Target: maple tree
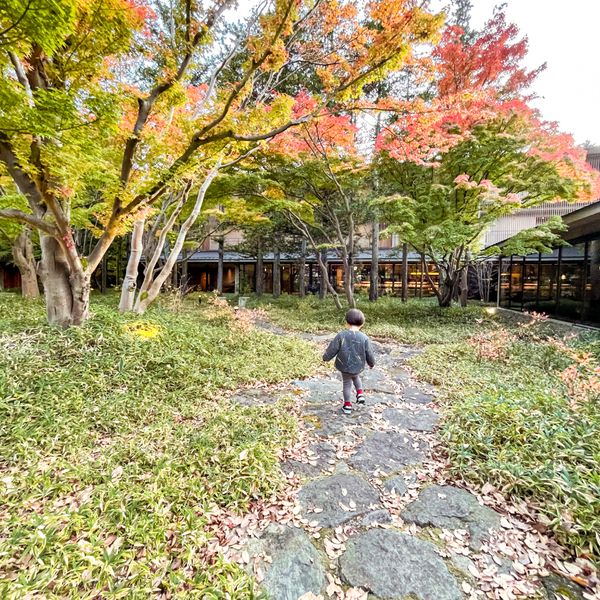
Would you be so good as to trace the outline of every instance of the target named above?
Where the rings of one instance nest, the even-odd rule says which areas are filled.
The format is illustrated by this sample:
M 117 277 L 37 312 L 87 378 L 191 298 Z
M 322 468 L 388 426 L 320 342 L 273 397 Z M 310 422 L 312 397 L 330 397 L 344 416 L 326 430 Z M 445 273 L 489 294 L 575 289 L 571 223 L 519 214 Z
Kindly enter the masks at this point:
M 187 178 L 211 177 L 216 165 L 230 163 L 254 146 L 297 124 L 310 120 L 325 105 L 357 98 L 362 88 L 402 64 L 415 44 L 430 38 L 440 25 L 442 17 L 426 11 L 416 0 L 323 2 L 284 0 L 263 3 L 248 19 L 237 38 L 221 42 L 219 34 L 225 11 L 236 4 L 230 0 L 215 1 L 205 6 L 186 0 L 166 4 L 127 0 L 65 0 L 58 11 L 51 0 L 41 0 L 35 12 L 13 1 L 2 8 L 0 27 L 3 34 L 0 135 L 0 161 L 29 203 L 29 211 L 13 207 L 0 210 L 0 218 L 17 220 L 41 231 L 42 274 L 49 321 L 63 326 L 83 323 L 87 317 L 91 276 L 114 239 L 174 185 Z M 278 91 L 287 76 L 301 79 L 304 68 L 317 78 L 320 91 L 315 109 L 292 118 L 293 97 Z M 83 221 L 92 214 L 98 217 L 97 242 L 87 256 L 81 255 L 73 239 L 74 218 Z M 193 110 L 181 110 L 189 100 L 191 91 L 197 94 Z
M 526 40 L 517 40 L 516 26 L 506 24 L 503 14 L 497 14 L 482 32 L 465 37 L 461 27 L 449 26 L 433 53 L 436 76 L 433 95 L 405 101 L 386 100 L 381 105 L 393 114 L 377 140 L 377 169 L 385 183 L 384 196 L 378 202 L 395 232 L 425 258 L 435 264 L 439 273 L 439 285 L 427 274 L 441 306 L 447 306 L 460 294 L 462 303 L 466 302 L 468 268 L 479 250 L 482 234 L 492 222 L 519 209 L 557 200 L 583 201 L 596 199 L 600 191 L 597 174 L 586 162 L 585 150 L 576 147 L 571 136 L 560 133 L 555 124 L 544 122 L 528 104 L 524 91 L 539 71 L 528 72 L 519 65 L 527 50 Z

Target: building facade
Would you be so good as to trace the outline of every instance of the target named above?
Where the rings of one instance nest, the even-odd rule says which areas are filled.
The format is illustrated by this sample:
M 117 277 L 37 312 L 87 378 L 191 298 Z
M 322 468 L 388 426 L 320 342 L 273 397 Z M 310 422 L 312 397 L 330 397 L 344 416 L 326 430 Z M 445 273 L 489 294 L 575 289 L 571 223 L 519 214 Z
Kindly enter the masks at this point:
M 568 228 L 562 236 L 568 245 L 557 248 L 551 253 L 525 256 L 513 256 L 501 259 L 499 306 L 520 311 L 531 311 L 542 312 L 557 318 L 593 326 L 600 326 L 600 201 L 565 215 L 563 219 Z
M 274 266 L 278 261 L 280 266 L 279 272 L 281 292 L 291 294 L 299 293 L 300 269 L 304 268 L 304 279 L 307 293 L 318 294 L 321 284 L 321 272 L 315 256 L 308 254 L 302 261 L 298 255 L 281 254 L 277 261 L 272 253 L 266 253 L 263 257 L 263 272 L 264 292 L 270 294 L 273 290 Z M 224 251 L 222 258 L 223 280 L 222 289 L 223 293 L 253 293 L 256 289 L 257 267 L 257 258 L 234 252 Z M 192 254 L 186 259 L 187 265 L 184 276 L 188 287 L 205 291 L 211 291 L 217 289 L 220 254 L 218 250 L 200 250 Z M 397 248 L 379 248 L 379 292 L 383 295 L 402 295 L 402 250 Z M 412 297 L 424 297 L 433 295 L 433 291 L 427 277 L 420 256 L 414 253 L 409 253 L 407 259 L 407 296 Z M 367 251 L 358 251 L 354 258 L 354 272 L 355 290 L 368 292 L 370 284 L 371 254 Z M 326 257 L 329 280 L 337 291 L 343 292 L 343 267 L 340 259 L 332 252 Z M 438 274 L 433 265 L 426 265 L 432 279 L 436 282 Z

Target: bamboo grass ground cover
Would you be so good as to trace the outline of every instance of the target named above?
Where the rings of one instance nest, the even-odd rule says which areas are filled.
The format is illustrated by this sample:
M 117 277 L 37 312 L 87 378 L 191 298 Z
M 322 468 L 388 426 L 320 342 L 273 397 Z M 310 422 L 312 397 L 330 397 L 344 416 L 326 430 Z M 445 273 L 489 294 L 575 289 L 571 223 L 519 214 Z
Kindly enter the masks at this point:
M 46 598 L 88 598 L 101 591 L 104 598 L 145 598 L 163 591 L 209 598 L 250 597 L 253 583 L 240 568 L 218 561 L 207 570 L 199 557 L 210 536 L 205 528 L 210 510 L 215 506 L 243 511 L 253 499 L 269 496 L 282 485 L 276 452 L 296 437 L 296 424 L 285 402 L 261 408 L 235 406 L 223 397 L 223 391 L 259 381 L 273 383 L 308 375 L 319 361 L 314 349 L 301 341 L 238 328 L 228 312 L 205 303 L 187 302 L 177 311 L 158 305 L 143 316 L 118 314 L 116 296 L 92 298 L 93 316 L 87 326 L 63 331 L 47 327 L 42 303 L 25 301 L 13 294 L 0 294 L 0 598 L 20 598 L 35 592 Z

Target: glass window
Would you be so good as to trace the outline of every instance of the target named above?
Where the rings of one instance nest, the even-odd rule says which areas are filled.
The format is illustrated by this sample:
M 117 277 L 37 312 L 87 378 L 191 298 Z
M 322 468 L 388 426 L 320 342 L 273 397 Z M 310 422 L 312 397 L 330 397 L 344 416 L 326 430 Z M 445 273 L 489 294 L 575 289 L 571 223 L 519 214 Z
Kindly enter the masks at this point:
M 500 286 L 501 290 L 500 303 L 501 306 L 505 307 L 509 306 L 510 296 L 509 297 L 510 279 L 510 269 L 511 261 L 507 258 L 503 258 L 501 265 L 501 277 Z
M 510 279 L 510 308 L 521 309 L 523 298 L 523 266 L 522 257 L 513 257 Z
M 582 314 L 586 272 L 584 260 L 585 254 L 585 244 L 578 244 L 572 247 L 562 249 L 562 257 L 560 266 L 559 285 L 559 299 L 557 313 L 559 316 L 571 319 L 580 319 Z
M 528 257 L 524 267 L 523 276 L 523 310 L 531 311 L 537 309 L 538 276 L 538 265 L 537 258 L 535 263 L 529 262 L 530 258 Z

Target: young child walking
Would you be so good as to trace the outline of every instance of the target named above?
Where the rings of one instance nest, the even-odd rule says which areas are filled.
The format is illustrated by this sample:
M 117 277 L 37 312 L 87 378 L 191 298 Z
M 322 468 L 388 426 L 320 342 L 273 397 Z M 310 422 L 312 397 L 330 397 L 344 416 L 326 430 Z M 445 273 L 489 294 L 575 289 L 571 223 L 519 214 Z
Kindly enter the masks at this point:
M 360 375 L 367 363 L 372 369 L 375 364 L 375 359 L 371 344 L 367 335 L 360 331 L 365 322 L 364 314 L 359 309 L 350 309 L 346 314 L 347 329 L 338 333 L 329 345 L 323 356 L 323 361 L 329 361 L 336 357 L 335 366 L 341 373 L 343 384 L 343 412 L 349 415 L 352 411 L 351 393 L 353 384 L 356 390 L 356 402 L 364 405 L 365 398 Z

